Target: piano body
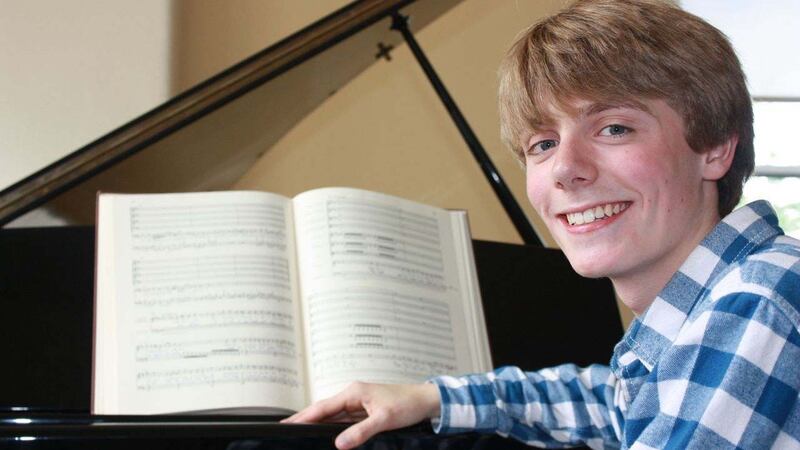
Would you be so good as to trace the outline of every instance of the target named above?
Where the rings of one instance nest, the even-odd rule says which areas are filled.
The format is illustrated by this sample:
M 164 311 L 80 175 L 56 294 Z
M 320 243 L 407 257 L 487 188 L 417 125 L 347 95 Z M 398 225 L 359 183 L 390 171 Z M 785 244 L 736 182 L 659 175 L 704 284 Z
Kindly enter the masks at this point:
M 233 188 L 260 189 L 292 195 L 315 186 L 340 184 L 374 189 L 442 206 L 470 209 L 477 264 L 494 364 L 534 369 L 564 362 L 606 363 L 622 329 L 610 282 L 577 277 L 560 252 L 537 245 L 522 245 L 503 209 L 508 199 L 498 201 L 479 171 L 491 178 L 484 160 L 475 162 L 450 121 L 418 67 L 406 65 L 383 70 L 403 70 L 418 87 L 421 106 L 388 91 L 374 65 L 392 66 L 399 59 L 414 60 L 402 46 L 405 38 L 397 29 L 399 17 L 408 17 L 411 36 L 444 15 L 456 15 L 460 21 L 474 13 L 457 0 L 358 0 L 186 91 L 0 192 L 0 225 L 5 225 L 42 206 L 57 211 L 78 225 L 50 228 L 7 227 L 0 230 L 0 322 L 5 337 L 0 344 L 0 444 L 29 448 L 141 448 L 332 448 L 333 437 L 344 428 L 340 425 L 287 426 L 277 423 L 278 416 L 98 416 L 89 414 L 92 338 L 95 196 L 97 191 L 135 192 L 192 191 Z M 493 436 L 464 435 L 443 437 L 433 435 L 426 423 L 381 435 L 364 448 L 526 448 L 520 444 Z M 372 130 L 339 129 L 342 99 L 354 80 L 367 72 L 367 86 L 379 90 L 380 118 L 365 117 L 362 126 Z M 420 116 L 407 121 L 416 127 L 420 120 L 443 134 L 444 148 L 415 149 L 421 153 L 442 152 L 440 165 L 419 164 L 407 148 L 414 141 L 404 115 Z M 429 189 L 417 187 L 427 179 L 439 180 L 450 166 L 471 200 L 454 204 L 445 182 Z M 357 149 L 324 147 L 322 140 L 343 132 Z M 327 168 L 344 153 L 357 162 L 335 172 Z M 331 126 L 317 136 L 309 136 L 309 118 Z M 505 174 L 516 170 L 510 157 L 498 164 Z M 520 173 L 510 188 L 524 199 Z M 319 149 L 299 157 L 291 153 L 296 147 Z M 364 169 L 360 160 L 369 160 L 384 170 Z M 459 44 L 455 36 L 442 51 Z M 308 164 L 309 174 L 297 169 Z

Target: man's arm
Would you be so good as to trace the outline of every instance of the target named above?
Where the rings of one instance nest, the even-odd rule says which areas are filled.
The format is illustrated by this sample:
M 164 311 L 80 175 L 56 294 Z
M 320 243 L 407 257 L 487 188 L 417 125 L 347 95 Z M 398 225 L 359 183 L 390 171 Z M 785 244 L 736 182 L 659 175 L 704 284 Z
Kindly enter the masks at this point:
M 528 373 L 513 367 L 505 367 L 489 373 L 462 377 L 441 377 L 433 379 L 433 383 L 414 385 L 390 385 L 355 383 L 337 395 L 314 404 L 283 421 L 287 423 L 306 423 L 365 419 L 344 430 L 336 439 L 337 449 L 348 449 L 358 446 L 377 433 L 414 424 L 426 419 L 434 419 L 436 432 L 453 432 L 470 431 L 495 432 L 535 445 L 551 447 L 561 447 L 587 444 L 595 448 L 618 448 L 621 416 L 614 405 L 615 379 L 608 367 L 597 365 L 581 369 L 571 364 Z
M 510 436 L 531 445 L 553 447 L 588 445 L 594 448 L 618 448 L 622 416 L 615 404 L 617 396 L 617 379 L 607 366 L 595 365 L 583 369 L 570 364 L 533 372 L 525 372 L 515 367 L 504 367 L 489 373 L 462 377 L 440 377 L 433 380 L 439 387 L 442 405 L 440 418 L 435 423 L 437 432 L 461 432 L 466 431 L 495 432 L 504 436 Z

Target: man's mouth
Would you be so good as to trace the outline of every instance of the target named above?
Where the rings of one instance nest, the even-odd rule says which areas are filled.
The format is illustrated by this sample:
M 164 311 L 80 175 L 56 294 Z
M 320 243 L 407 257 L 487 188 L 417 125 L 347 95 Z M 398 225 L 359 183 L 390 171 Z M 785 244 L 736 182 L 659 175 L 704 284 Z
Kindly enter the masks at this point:
M 623 212 L 629 206 L 629 202 L 620 202 L 595 206 L 582 211 L 571 213 L 563 214 L 570 226 L 589 224 L 596 221 L 607 219 Z

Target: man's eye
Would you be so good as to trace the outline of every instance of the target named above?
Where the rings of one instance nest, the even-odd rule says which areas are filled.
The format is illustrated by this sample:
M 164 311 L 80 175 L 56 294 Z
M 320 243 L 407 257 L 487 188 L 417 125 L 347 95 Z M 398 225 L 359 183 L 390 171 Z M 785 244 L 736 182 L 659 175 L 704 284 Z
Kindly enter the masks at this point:
M 553 148 L 557 145 L 557 141 L 553 140 L 543 140 L 534 144 L 529 148 L 528 153 L 530 154 L 537 155 L 545 152 Z
M 612 124 L 603 128 L 600 132 L 600 136 L 620 136 L 628 133 L 632 130 L 624 126 L 616 124 Z

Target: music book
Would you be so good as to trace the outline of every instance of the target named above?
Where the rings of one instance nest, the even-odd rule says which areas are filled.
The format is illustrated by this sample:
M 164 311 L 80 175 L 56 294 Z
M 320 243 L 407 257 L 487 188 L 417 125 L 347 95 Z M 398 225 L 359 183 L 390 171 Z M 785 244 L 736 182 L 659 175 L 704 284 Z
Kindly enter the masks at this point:
M 322 188 L 288 198 L 276 194 L 251 191 L 151 194 L 98 194 L 92 414 L 240 413 L 281 414 L 301 409 L 312 402 L 333 395 L 352 381 L 399 383 L 421 382 L 434 375 L 490 370 L 491 360 L 466 213 L 438 208 L 374 192 L 348 188 Z

